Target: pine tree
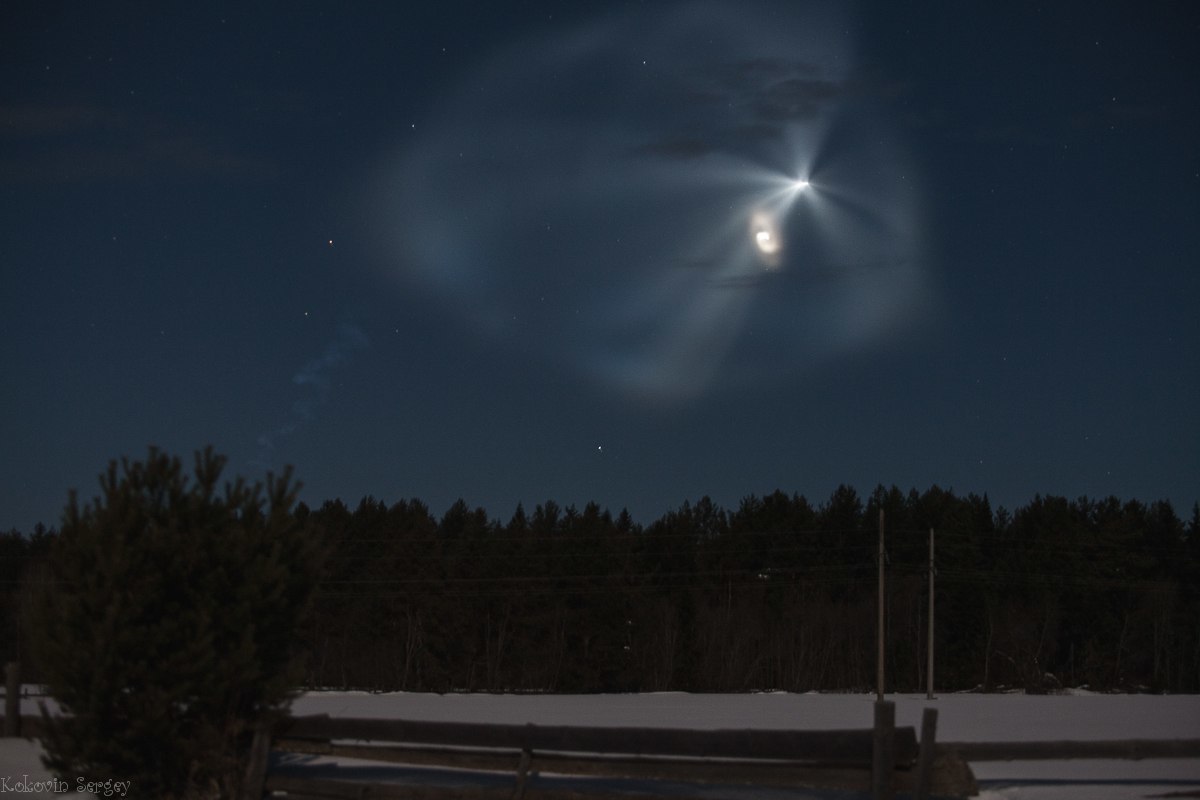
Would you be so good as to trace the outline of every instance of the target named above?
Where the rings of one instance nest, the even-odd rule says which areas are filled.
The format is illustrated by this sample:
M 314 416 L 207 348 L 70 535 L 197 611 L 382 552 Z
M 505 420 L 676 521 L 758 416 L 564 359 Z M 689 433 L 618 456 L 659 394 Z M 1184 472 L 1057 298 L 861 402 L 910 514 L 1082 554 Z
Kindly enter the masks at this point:
M 102 495 L 82 509 L 72 492 L 49 562 L 49 581 L 36 603 L 35 654 L 48 688 L 67 716 L 46 723 L 47 766 L 64 776 L 103 775 L 129 780 L 137 796 L 171 798 L 233 796 L 244 769 L 243 757 L 255 726 L 268 723 L 289 701 L 296 678 L 294 632 L 313 595 L 322 560 L 315 539 L 291 512 L 296 489 L 288 472 L 251 487 L 240 479 L 217 488 L 225 460 L 208 449 L 196 455 L 193 480 L 185 476 L 179 460 L 152 448 L 145 462 L 113 461 L 101 479 Z

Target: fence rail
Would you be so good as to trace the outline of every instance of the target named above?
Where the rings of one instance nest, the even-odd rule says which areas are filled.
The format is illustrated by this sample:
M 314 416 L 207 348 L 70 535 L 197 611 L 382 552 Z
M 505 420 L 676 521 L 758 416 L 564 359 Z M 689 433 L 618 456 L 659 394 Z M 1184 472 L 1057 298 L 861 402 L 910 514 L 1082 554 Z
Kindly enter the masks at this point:
M 287 719 L 275 728 L 275 736 L 293 739 L 339 740 L 363 740 L 515 750 L 621 754 L 625 755 L 804 761 L 816 763 L 870 765 L 873 754 L 873 732 L 869 730 L 694 730 L 686 729 L 553 726 L 412 721 L 377 719 L 339 718 L 319 715 Z M 914 728 L 895 729 L 895 765 L 908 768 L 916 762 L 918 747 Z
M 1200 759 L 1200 739 L 1159 740 L 1131 739 L 1127 740 L 977 742 L 945 743 L 939 746 L 957 751 L 962 758 L 969 762 L 992 761 L 1060 760 L 1090 759 L 1125 760 L 1190 758 Z

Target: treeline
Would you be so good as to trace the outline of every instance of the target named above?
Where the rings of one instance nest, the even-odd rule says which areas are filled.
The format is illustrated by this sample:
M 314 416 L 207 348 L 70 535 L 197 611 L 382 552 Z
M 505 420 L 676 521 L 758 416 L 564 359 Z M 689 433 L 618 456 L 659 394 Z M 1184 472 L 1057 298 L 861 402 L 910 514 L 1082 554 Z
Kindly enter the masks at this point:
M 416 499 L 389 505 L 367 497 L 352 510 L 340 501 L 295 511 L 327 543 L 326 569 L 304 631 L 308 686 L 421 691 L 634 691 L 865 690 L 875 685 L 876 565 L 880 509 L 885 518 L 888 691 L 917 691 L 925 686 L 929 530 L 936 536 L 936 683 L 939 690 L 1018 688 L 1035 691 L 1085 685 L 1097 690 L 1200 691 L 1200 507 L 1184 522 L 1169 503 L 1039 497 L 1011 513 L 992 509 L 986 497 L 961 497 L 935 487 L 923 493 L 879 487 L 866 498 L 844 485 L 816 506 L 800 495 L 750 496 L 728 511 L 703 498 L 644 526 L 590 504 L 581 510 L 545 502 L 528 513 L 520 505 L 506 524 L 460 501 L 439 518 Z M 0 630 L 6 660 L 19 656 L 22 597 L 53 534 L 42 530 L 33 536 L 0 535 L 5 630 Z

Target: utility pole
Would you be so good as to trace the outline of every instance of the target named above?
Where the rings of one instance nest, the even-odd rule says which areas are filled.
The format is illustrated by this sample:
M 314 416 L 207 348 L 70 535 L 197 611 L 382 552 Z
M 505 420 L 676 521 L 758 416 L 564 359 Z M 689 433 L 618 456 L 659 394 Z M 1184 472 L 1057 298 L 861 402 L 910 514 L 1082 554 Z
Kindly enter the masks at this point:
M 895 703 L 884 700 L 885 682 L 885 582 L 884 511 L 881 506 L 879 514 L 878 582 L 877 676 L 877 699 L 874 705 L 873 748 L 872 765 L 872 800 L 890 800 L 894 795 L 892 784 L 895 768 L 894 731 L 895 719 Z
M 934 696 L 934 636 L 935 626 L 934 622 L 935 606 L 935 553 L 934 530 L 931 526 L 929 533 L 928 597 L 927 672 L 927 699 L 932 700 Z
M 881 507 L 879 514 L 878 576 L 878 600 L 877 661 L 877 702 L 882 702 L 884 698 L 885 686 L 885 571 L 884 562 L 885 558 L 884 537 L 884 511 Z

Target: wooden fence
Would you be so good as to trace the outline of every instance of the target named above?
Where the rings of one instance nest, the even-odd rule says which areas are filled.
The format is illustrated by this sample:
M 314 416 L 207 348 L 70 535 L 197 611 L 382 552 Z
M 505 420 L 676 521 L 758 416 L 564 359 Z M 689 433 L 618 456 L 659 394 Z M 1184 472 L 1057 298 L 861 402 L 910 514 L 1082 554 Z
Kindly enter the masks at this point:
M 851 789 L 884 799 L 901 790 L 916 797 L 964 796 L 976 790 L 970 771 L 952 751 L 935 752 L 936 710 L 926 710 L 920 746 L 913 728 L 893 728 L 894 705 L 884 702 L 873 729 L 820 731 L 792 730 L 697 730 L 484 724 L 338 718 L 324 716 L 289 718 L 278 724 L 272 733 L 274 751 L 507 773 L 513 776 L 507 785 L 450 788 L 420 787 L 420 798 L 469 796 L 482 798 L 555 800 L 617 793 L 601 784 L 548 786 L 529 782 L 536 768 L 561 775 L 643 782 L 622 790 L 653 794 L 653 781 L 684 781 L 697 786 L 696 796 L 704 794 L 703 783 L 741 784 L 758 787 Z M 356 797 L 384 798 L 413 797 L 413 787 L 305 776 L 303 767 L 266 772 L 262 791 L 307 800 Z M 255 786 L 249 796 L 259 796 Z
M 916 796 L 965 796 L 975 790 L 969 769 L 950 752 L 933 757 L 933 741 L 918 742 L 913 728 L 817 731 L 789 730 L 699 730 L 484 724 L 341 718 L 322 716 L 287 718 L 255 736 L 242 800 L 286 795 L 291 800 L 363 800 L 475 798 L 482 800 L 577 800 L 588 797 L 654 796 L 656 780 L 690 783 L 701 798 L 705 784 L 738 784 L 755 787 L 849 789 L 885 799 L 898 790 Z M 449 786 L 424 785 L 411 773 L 405 783 L 331 778 L 308 765 L 287 765 L 288 754 L 349 758 L 402 765 L 459 770 L 463 780 Z M 37 737 L 43 722 L 38 716 L 18 716 L 20 736 Z M 471 779 L 480 770 L 511 777 L 498 785 Z M 550 783 L 533 779 L 539 770 L 577 779 Z M 672 797 L 689 797 L 675 785 Z

